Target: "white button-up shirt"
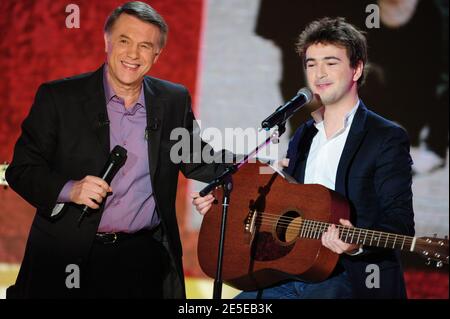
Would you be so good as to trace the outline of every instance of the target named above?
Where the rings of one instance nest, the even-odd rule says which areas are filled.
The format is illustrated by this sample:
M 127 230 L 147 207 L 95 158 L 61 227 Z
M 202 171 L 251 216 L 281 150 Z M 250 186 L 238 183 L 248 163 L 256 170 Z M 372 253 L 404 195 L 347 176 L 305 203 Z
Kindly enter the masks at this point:
M 337 170 L 341 155 L 355 114 L 359 104 L 359 99 L 357 103 L 350 112 L 345 115 L 343 127 L 327 140 L 324 124 L 323 117 L 324 108 L 319 109 L 311 114 L 316 123 L 315 126 L 318 130 L 312 142 L 306 165 L 304 183 L 307 184 L 320 184 L 330 189 L 335 190 L 335 185 Z
M 335 185 L 337 170 L 339 163 L 354 117 L 355 114 L 360 102 L 358 100 L 356 104 L 349 113 L 345 114 L 343 127 L 327 140 L 323 119 L 324 108 L 319 109 L 311 114 L 315 122 L 315 126 L 318 130 L 312 142 L 306 165 L 304 183 L 307 184 L 320 184 L 330 189 L 335 190 Z M 363 252 L 361 245 L 357 252 L 351 253 L 347 253 L 348 255 L 355 256 Z

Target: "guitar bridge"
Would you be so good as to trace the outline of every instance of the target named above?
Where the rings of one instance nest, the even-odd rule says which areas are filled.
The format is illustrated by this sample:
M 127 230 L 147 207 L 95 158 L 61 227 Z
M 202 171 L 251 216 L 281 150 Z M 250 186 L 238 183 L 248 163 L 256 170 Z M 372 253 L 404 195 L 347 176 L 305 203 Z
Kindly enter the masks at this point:
M 246 234 L 246 243 L 250 245 L 252 244 L 256 231 L 256 220 L 258 213 L 256 210 L 252 210 L 254 211 L 249 211 L 249 213 L 244 223 L 244 231 Z

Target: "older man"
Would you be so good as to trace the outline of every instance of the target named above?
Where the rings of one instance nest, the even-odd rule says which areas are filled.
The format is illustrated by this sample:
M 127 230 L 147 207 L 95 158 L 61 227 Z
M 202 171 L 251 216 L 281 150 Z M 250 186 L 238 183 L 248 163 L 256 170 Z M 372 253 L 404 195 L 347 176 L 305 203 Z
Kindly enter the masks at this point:
M 129 2 L 115 9 L 106 21 L 104 32 L 106 63 L 94 72 L 41 85 L 29 114 L 23 123 L 22 133 L 17 142 L 12 163 L 6 173 L 7 180 L 13 189 L 37 208 L 27 244 L 24 259 L 16 283 L 7 290 L 7 298 L 135 297 L 140 298 L 181 298 L 185 297 L 180 240 L 176 218 L 175 207 L 178 174 L 180 170 L 189 178 L 208 181 L 220 173 L 220 166 L 188 163 L 175 164 L 170 158 L 170 148 L 176 142 L 169 139 L 173 128 L 185 128 L 194 139 L 193 129 L 194 121 L 189 93 L 183 86 L 154 78 L 145 75 L 158 59 L 166 43 L 168 28 L 163 18 L 150 6 L 141 2 Z M 127 149 L 127 160 L 110 185 L 98 177 L 111 151 L 117 144 Z M 79 222 L 83 207 L 89 207 L 92 211 Z

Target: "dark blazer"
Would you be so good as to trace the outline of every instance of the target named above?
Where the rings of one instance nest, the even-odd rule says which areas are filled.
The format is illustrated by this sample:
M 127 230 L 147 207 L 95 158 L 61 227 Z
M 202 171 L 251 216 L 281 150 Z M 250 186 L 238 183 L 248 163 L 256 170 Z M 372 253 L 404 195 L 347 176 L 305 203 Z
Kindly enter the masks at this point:
M 31 228 L 22 265 L 15 285 L 8 289 L 8 297 L 76 297 L 79 292 L 75 289 L 66 289 L 65 282 L 67 264 L 77 264 L 82 270 L 88 258 L 91 246 L 101 218 L 101 212 L 88 215 L 78 228 L 77 222 L 80 215 L 80 207 L 70 202 L 56 218 L 50 216 L 62 188 L 68 180 L 79 180 L 86 176 L 99 174 L 108 158 L 110 150 L 109 139 L 109 126 L 104 124 L 107 114 L 103 82 L 103 68 L 95 72 L 43 84 L 39 88 L 29 114 L 22 124 L 22 133 L 16 144 L 12 162 L 6 172 L 6 179 L 12 188 L 37 209 Z M 185 294 L 182 264 L 182 251 L 175 210 L 175 203 L 179 170 L 187 177 L 208 182 L 221 172 L 222 166 L 190 163 L 173 163 L 170 158 L 171 146 L 178 142 L 170 139 L 171 130 L 178 127 L 186 128 L 190 133 L 191 139 L 199 138 L 194 131 L 193 116 L 190 97 L 184 86 L 146 76 L 144 80 L 144 88 L 147 111 L 149 163 L 152 183 L 162 227 L 154 236 L 164 244 L 170 256 L 165 283 L 165 298 L 184 298 Z M 210 147 L 203 143 L 202 147 Z
M 407 134 L 402 128 L 367 109 L 364 104 L 360 102 L 349 132 L 338 166 L 335 187 L 335 191 L 348 199 L 351 207 L 351 222 L 357 227 L 414 236 L 414 216 L 412 204 L 412 177 L 411 168 L 412 162 L 409 152 L 409 140 Z M 398 252 L 393 250 L 368 248 L 364 246 L 364 253 L 356 256 L 341 255 L 340 262 L 349 274 L 356 298 L 402 298 L 406 297 L 403 274 L 399 260 Z M 288 151 L 289 165 L 286 172 L 295 177 L 299 183 L 303 183 L 304 179 L 306 163 L 313 137 L 317 132 L 312 119 L 301 126 L 296 132 L 289 145 Z M 377 264 L 380 269 L 380 287 L 370 289 L 366 287 L 366 277 L 373 272 L 365 268 L 370 264 Z

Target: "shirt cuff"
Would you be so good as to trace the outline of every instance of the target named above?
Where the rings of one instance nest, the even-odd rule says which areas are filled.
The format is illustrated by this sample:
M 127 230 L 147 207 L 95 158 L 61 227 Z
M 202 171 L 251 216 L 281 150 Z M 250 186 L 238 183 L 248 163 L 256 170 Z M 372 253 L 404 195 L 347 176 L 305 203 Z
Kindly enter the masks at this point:
M 62 189 L 58 197 L 57 198 L 57 203 L 61 203 L 70 202 L 70 191 L 75 181 L 71 180 L 67 182 Z
M 346 252 L 347 255 L 352 256 L 356 256 L 362 253 L 363 251 L 363 249 L 361 245 L 358 250 L 356 252 L 350 253 Z

